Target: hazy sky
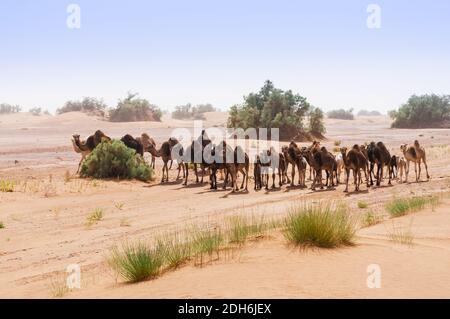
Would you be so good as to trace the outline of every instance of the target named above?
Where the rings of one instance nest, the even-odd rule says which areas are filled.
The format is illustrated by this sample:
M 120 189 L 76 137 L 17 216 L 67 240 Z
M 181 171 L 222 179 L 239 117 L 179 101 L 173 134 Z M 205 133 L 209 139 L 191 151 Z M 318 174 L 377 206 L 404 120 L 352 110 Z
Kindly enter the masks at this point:
M 104 98 L 106 103 L 113 105 L 129 91 L 136 92 L 163 108 L 169 109 L 179 104 L 209 102 L 223 109 L 242 101 L 242 96 L 260 88 L 266 79 L 271 79 L 277 87 L 294 90 L 307 98 L 313 104 L 327 110 L 339 107 L 360 109 L 364 108 L 385 111 L 395 108 L 414 93 L 450 93 L 450 0 L 333 1 L 237 0 L 178 1 L 46 0 L 0 0 L 0 102 L 19 104 L 26 108 L 39 106 L 53 111 L 69 99 L 79 99 L 85 96 Z M 378 4 L 381 9 L 381 29 L 367 28 L 367 6 L 372 3 Z M 70 29 L 67 25 L 67 5 L 77 3 L 81 10 L 81 29 Z

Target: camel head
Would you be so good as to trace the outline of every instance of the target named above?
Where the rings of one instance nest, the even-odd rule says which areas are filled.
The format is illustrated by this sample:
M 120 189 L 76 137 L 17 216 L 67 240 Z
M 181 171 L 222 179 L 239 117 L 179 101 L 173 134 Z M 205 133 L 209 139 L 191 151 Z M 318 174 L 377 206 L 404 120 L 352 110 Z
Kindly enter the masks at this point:
M 414 145 L 416 148 L 420 148 L 420 145 L 418 140 L 415 140 L 414 143 Z
M 404 153 L 406 153 L 407 149 L 407 144 L 402 144 L 400 147 L 401 151 Z
M 343 156 L 346 155 L 347 151 L 347 147 L 342 147 L 341 146 L 340 151 Z
M 358 151 L 361 151 L 361 149 L 359 145 L 357 144 L 355 144 L 355 146 L 354 144 L 352 148 Z
M 79 141 L 80 139 L 80 135 L 79 134 L 75 134 L 73 135 L 72 136 L 74 141 Z
M 102 142 L 106 140 L 107 141 L 111 141 L 111 138 L 105 135 L 101 130 L 97 130 L 94 134 L 94 137 L 97 142 L 98 140 L 98 143 Z
M 285 145 L 281 148 L 283 154 L 286 154 L 288 151 L 289 147 Z

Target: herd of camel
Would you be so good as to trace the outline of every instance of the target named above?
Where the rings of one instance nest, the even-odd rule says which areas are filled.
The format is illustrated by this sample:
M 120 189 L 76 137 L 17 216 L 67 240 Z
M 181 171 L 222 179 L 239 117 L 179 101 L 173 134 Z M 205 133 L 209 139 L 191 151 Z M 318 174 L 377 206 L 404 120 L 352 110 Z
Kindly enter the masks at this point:
M 306 187 L 306 171 L 309 166 L 309 178 L 312 190 L 326 187 L 330 188 L 340 183 L 341 174 L 345 173 L 345 188 L 344 192 L 348 192 L 349 180 L 352 172 L 355 187 L 355 191 L 359 191 L 364 175 L 367 188 L 374 185 L 374 180 L 378 187 L 385 177 L 391 185 L 391 180 L 396 179 L 402 183 L 404 173 L 406 183 L 408 179 L 410 162 L 414 162 L 416 181 L 420 181 L 421 163 L 425 165 L 427 180 L 429 177 L 425 150 L 416 139 L 412 145 L 402 144 L 400 149 L 403 156 L 391 155 L 383 142 L 355 145 L 350 148 L 340 147 L 338 155 L 329 152 L 325 146 L 321 146 L 320 142 L 314 141 L 311 145 L 300 147 L 294 142 L 282 147 L 280 153 L 272 147 L 255 156 L 253 163 L 254 190 L 269 189 L 269 177 L 272 176 L 272 188 L 276 188 L 276 175 L 278 175 L 278 184 L 280 188 L 285 183 L 295 186 L 294 180 L 297 168 L 299 187 Z M 217 189 L 217 174 L 219 170 L 224 180 L 223 189 L 227 187 L 230 178 L 233 193 L 239 190 L 237 181 L 240 172 L 243 176 L 240 188 L 247 191 L 250 168 L 250 158 L 239 145 L 233 149 L 224 140 L 215 146 L 203 130 L 200 136 L 184 149 L 176 138 L 171 137 L 157 148 L 155 141 L 146 133 L 136 138 L 128 134 L 121 138 L 122 142 L 142 156 L 148 151 L 151 155 L 151 166 L 155 169 L 155 158 L 160 156 L 163 162 L 161 183 L 168 182 L 168 176 L 174 160 L 178 161 L 178 181 L 182 170 L 184 181 L 183 185 L 187 185 L 189 169 L 193 169 L 196 177 L 196 183 L 199 183 L 198 167 L 202 168 L 201 183 L 207 169 L 209 173 L 211 189 Z M 101 131 L 97 131 L 83 142 L 78 135 L 73 135 L 72 143 L 75 151 L 81 154 L 81 160 L 78 166 L 78 172 L 83 161 L 95 148 L 100 142 L 112 140 Z M 291 165 L 291 177 L 286 173 Z

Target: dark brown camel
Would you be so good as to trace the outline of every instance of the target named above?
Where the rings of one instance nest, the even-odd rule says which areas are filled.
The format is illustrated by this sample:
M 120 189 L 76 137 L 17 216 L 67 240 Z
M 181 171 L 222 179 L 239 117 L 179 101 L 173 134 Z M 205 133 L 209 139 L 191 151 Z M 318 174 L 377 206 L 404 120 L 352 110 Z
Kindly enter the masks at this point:
M 361 170 L 364 172 L 366 180 L 367 187 L 369 187 L 368 170 L 368 161 L 364 154 L 361 151 L 358 145 L 355 145 L 351 150 L 347 152 L 347 148 L 343 147 L 340 149 L 342 156 L 346 173 L 346 187 L 344 192 L 348 192 L 348 187 L 350 172 L 352 169 L 355 182 L 355 191 L 359 191 L 360 184 L 361 180 Z

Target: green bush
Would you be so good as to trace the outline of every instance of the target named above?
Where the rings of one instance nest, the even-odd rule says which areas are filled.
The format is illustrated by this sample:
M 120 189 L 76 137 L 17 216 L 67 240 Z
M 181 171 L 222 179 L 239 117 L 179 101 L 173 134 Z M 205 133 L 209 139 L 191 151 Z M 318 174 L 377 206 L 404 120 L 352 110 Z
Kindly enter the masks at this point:
M 310 110 L 311 106 L 306 98 L 292 92 L 291 90 L 285 91 L 275 88 L 271 81 L 266 81 L 264 85 L 258 93 L 251 93 L 245 97 L 243 105 L 235 105 L 230 108 L 229 116 L 227 125 L 231 128 L 240 128 L 245 130 L 249 128 L 266 128 L 270 130 L 272 128 L 279 128 L 279 137 L 284 140 L 293 138 L 306 132 L 303 121 Z M 322 120 L 318 117 L 317 119 Z
M 375 111 L 361 110 L 356 114 L 359 116 L 380 116 L 382 115 L 379 111 L 373 110 Z
M 135 150 L 128 148 L 121 140 L 114 140 L 111 142 L 105 141 L 98 145 L 83 163 L 81 171 L 81 176 L 85 177 L 104 178 L 138 179 L 144 181 L 149 181 L 153 175 L 153 171 L 151 167 L 145 163 L 144 159 L 139 155 L 136 154 Z
M 327 115 L 328 118 L 335 119 L 352 120 L 354 119 L 353 110 L 353 109 L 346 110 L 342 109 L 337 109 L 339 110 L 333 110 L 328 112 Z
M 433 94 L 429 95 L 423 95 L 419 96 L 415 95 L 411 96 L 406 103 L 401 106 L 398 110 L 391 111 L 389 114 L 393 120 L 392 127 L 397 128 L 414 128 L 445 127 L 449 127 L 450 115 L 450 95 L 443 95 L 441 96 Z
M 110 121 L 115 122 L 124 122 L 147 121 L 161 121 L 162 111 L 158 107 L 149 103 L 146 99 L 136 98 L 137 94 L 128 93 L 128 96 L 124 99 L 119 101 L 117 107 L 109 111 L 109 117 Z

